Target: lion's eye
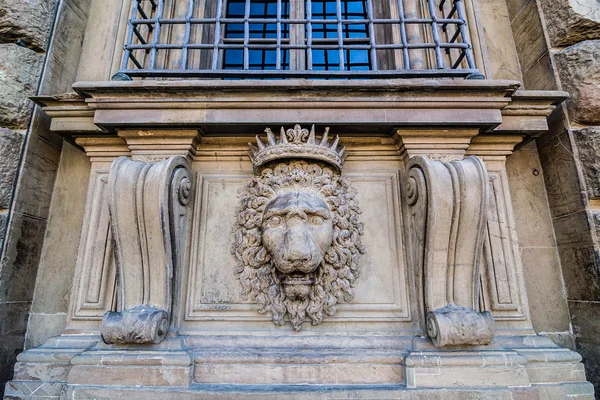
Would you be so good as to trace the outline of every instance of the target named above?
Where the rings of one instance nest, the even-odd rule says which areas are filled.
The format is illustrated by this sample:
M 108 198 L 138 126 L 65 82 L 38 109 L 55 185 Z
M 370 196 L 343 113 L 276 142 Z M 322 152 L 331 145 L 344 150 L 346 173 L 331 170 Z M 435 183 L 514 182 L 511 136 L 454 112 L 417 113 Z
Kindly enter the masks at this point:
M 324 222 L 324 218 L 320 216 L 312 216 L 310 220 L 313 225 L 322 225 Z
M 283 218 L 275 216 L 270 218 L 267 220 L 269 226 L 274 227 L 281 225 L 282 219 Z

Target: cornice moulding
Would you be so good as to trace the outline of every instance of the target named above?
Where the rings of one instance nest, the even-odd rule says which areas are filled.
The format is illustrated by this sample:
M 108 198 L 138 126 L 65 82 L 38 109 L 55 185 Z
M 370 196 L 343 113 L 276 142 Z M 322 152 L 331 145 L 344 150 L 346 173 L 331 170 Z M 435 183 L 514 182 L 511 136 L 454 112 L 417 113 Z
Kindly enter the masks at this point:
M 397 128 L 438 128 L 443 127 L 476 129 L 479 133 L 492 132 L 506 134 L 520 134 L 534 137 L 547 130 L 546 117 L 569 95 L 559 91 L 530 91 L 518 90 L 519 82 L 500 80 L 473 81 L 463 80 L 378 80 L 332 81 L 293 80 L 285 81 L 231 81 L 197 80 L 167 81 L 136 80 L 128 82 L 79 82 L 72 85 L 75 92 L 57 96 L 38 96 L 32 99 L 52 118 L 51 130 L 67 136 L 113 134 L 116 130 L 133 129 L 198 129 L 206 136 L 231 136 L 256 132 L 257 125 L 294 125 L 298 120 L 342 129 L 346 135 L 377 136 L 391 136 Z

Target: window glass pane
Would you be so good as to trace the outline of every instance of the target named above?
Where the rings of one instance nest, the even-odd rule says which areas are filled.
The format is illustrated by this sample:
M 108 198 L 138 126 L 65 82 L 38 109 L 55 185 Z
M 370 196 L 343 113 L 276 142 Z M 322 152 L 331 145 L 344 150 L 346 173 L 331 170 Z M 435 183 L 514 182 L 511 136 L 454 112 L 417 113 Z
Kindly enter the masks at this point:
M 344 54 L 345 70 L 369 70 L 371 65 L 370 60 L 370 51 L 363 46 L 370 44 L 368 32 L 368 24 L 361 22 L 368 19 L 366 0 L 340 1 L 342 40 L 345 47 Z M 332 20 L 332 24 L 324 23 L 312 23 L 312 43 L 315 48 L 312 53 L 314 70 L 340 70 L 339 50 L 319 49 L 319 46 L 339 46 L 338 29 L 337 2 L 333 0 L 312 0 L 310 5 L 312 14 L 312 20 Z M 362 49 L 352 48 L 361 45 Z M 306 7 L 310 6 L 307 1 Z M 355 20 L 355 23 L 348 23 Z
M 249 30 L 248 44 L 254 45 L 248 52 L 248 64 L 250 70 L 257 70 L 276 69 L 276 57 L 277 51 L 274 47 L 277 42 L 277 0 L 251 0 L 248 26 Z M 244 63 L 243 56 L 244 23 L 225 23 L 223 43 L 237 45 L 241 49 L 227 49 L 223 51 L 223 69 L 243 69 Z M 225 19 L 245 18 L 246 0 L 228 0 Z M 290 33 L 289 24 L 281 23 L 281 43 L 285 44 L 289 42 Z M 281 0 L 281 19 L 289 19 L 290 4 L 288 0 Z M 289 50 L 281 50 L 281 56 L 280 65 L 281 69 L 289 69 Z M 257 20 L 271 19 L 274 21 L 252 21 Z M 230 39 L 241 39 L 236 41 Z

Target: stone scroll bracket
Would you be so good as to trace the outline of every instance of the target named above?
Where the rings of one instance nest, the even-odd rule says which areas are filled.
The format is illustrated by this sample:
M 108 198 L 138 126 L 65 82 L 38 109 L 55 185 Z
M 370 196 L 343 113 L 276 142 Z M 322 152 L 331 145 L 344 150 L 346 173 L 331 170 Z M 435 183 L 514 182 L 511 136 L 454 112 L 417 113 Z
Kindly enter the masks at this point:
M 117 271 L 117 312 L 110 311 L 105 314 L 100 327 L 103 340 L 107 343 L 159 343 L 167 336 L 172 308 L 174 275 L 181 267 L 188 209 L 191 195 L 192 180 L 189 165 L 183 156 L 175 156 L 155 164 L 119 157 L 113 163 L 109 174 L 108 189 L 108 198 L 113 245 Z
M 422 282 L 422 293 L 425 308 L 427 331 L 435 346 L 440 347 L 448 345 L 478 345 L 490 343 L 494 335 L 494 321 L 490 312 L 478 312 L 479 278 L 487 211 L 488 191 L 486 168 L 480 158 L 472 156 L 450 162 L 436 161 L 423 156 L 415 156 L 408 161 L 406 191 L 411 221 L 411 239 L 413 254 Z

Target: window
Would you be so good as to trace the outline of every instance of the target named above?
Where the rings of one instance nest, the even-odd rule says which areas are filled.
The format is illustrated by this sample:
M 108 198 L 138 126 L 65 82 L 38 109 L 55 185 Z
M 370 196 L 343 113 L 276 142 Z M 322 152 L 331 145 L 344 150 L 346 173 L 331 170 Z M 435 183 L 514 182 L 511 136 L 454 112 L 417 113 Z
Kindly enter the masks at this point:
M 245 78 L 284 77 L 340 77 L 344 78 L 363 77 L 480 76 L 474 64 L 462 0 L 132 0 L 132 10 L 121 73 L 131 77 L 240 77 Z

